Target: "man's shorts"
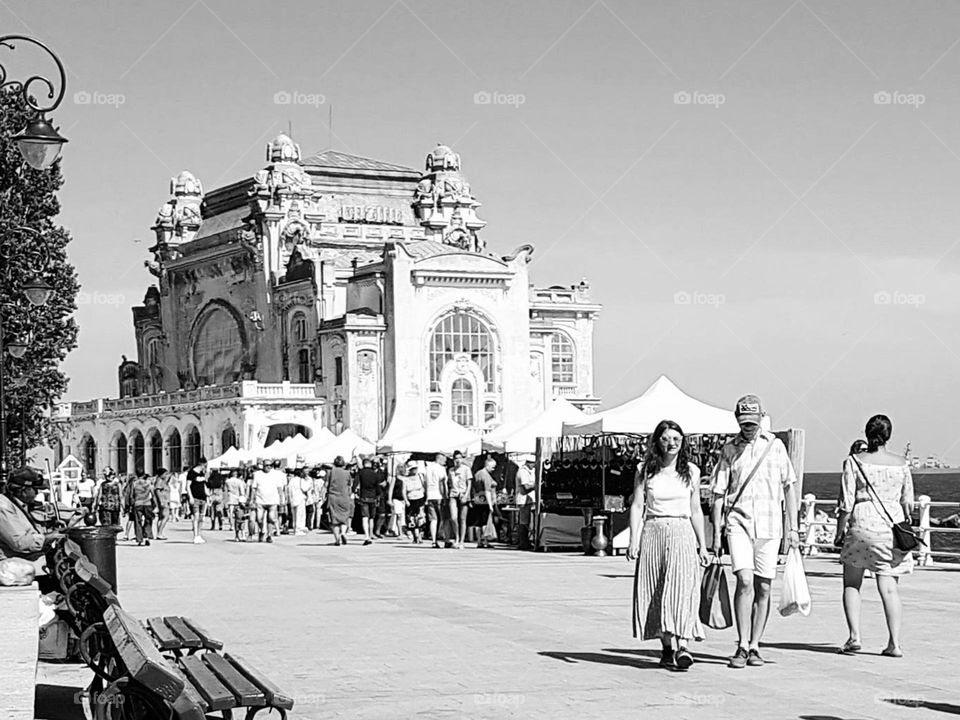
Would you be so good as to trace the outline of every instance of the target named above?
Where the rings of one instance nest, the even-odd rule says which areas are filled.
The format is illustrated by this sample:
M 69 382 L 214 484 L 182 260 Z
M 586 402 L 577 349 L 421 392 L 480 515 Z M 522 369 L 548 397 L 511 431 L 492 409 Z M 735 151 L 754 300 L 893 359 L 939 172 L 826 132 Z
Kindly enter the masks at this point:
M 203 514 L 206 504 L 206 500 L 201 499 L 191 498 L 191 505 L 195 512 L 199 514 Z
M 369 519 L 374 518 L 376 515 L 378 503 L 378 499 L 362 499 L 360 504 L 361 506 L 361 517 Z
M 727 534 L 727 538 L 731 561 L 732 571 L 735 573 L 741 570 L 752 570 L 755 575 L 767 579 L 775 579 L 780 545 L 780 538 L 751 539 L 746 533 L 734 531 Z
M 440 520 L 442 516 L 441 501 L 434 499 L 426 501 L 426 510 L 428 521 L 433 521 Z

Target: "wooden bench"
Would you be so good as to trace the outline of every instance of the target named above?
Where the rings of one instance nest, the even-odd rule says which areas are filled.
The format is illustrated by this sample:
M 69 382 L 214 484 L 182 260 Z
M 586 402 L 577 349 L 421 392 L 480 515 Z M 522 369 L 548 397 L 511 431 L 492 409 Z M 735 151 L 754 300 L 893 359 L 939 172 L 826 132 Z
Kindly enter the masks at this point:
M 178 616 L 148 618 L 142 623 L 153 638 L 158 648 L 162 651 L 171 653 L 176 657 L 180 657 L 185 650 L 189 656 L 201 650 L 220 651 L 224 645 L 192 619 Z
M 101 651 L 100 665 L 116 668 L 115 676 L 91 693 L 91 708 L 107 708 L 102 720 L 111 720 L 110 709 L 120 707 L 126 714 L 114 716 L 147 720 L 201 720 L 211 713 L 220 713 L 224 719 L 232 718 L 234 709 L 246 708 L 246 720 L 252 719 L 261 710 L 277 710 L 282 720 L 293 706 L 293 700 L 258 670 L 241 658 L 210 650 L 202 655 L 187 655 L 174 660 L 163 656 L 145 627 L 117 605 L 106 610 L 104 629 L 110 640 Z

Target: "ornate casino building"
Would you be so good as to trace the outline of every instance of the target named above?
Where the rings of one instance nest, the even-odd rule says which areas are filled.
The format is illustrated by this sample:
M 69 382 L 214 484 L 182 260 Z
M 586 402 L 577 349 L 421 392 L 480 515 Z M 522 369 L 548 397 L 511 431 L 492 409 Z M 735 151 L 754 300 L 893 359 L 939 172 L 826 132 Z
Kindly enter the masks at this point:
M 153 228 L 157 240 L 145 265 L 156 279 L 133 312 L 137 359 L 120 363 L 118 398 L 58 404 L 58 455 L 75 454 L 91 473 L 108 465 L 124 472 L 178 467 L 219 454 L 232 445 L 250 448 L 299 431 L 307 435 L 324 426 L 336 432 L 348 426 L 370 440 L 397 431 L 414 430 L 441 414 L 479 432 L 531 417 L 558 394 L 589 411 L 600 403 L 593 393 L 593 329 L 601 307 L 591 300 L 589 284 L 535 288 L 528 273 L 535 248 L 488 240 L 477 200 L 462 171 L 460 155 L 440 144 L 426 156 L 424 171 L 329 150 L 303 159 L 299 146 L 283 134 L 267 145 L 267 164 L 250 178 L 205 193 L 200 181 L 186 170 L 170 182 L 170 198 L 161 206 Z

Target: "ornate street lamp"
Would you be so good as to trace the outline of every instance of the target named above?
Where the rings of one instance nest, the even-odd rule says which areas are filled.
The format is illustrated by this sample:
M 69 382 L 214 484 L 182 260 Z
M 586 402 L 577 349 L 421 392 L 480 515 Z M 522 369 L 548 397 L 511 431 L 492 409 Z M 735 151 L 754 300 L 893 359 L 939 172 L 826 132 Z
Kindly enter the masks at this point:
M 19 35 L 7 35 L 0 38 L 0 46 L 15 50 L 14 42 L 24 41 L 39 47 L 53 59 L 59 72 L 59 92 L 56 85 L 44 76 L 33 75 L 24 81 L 7 79 L 7 69 L 0 63 L 0 90 L 11 90 L 20 95 L 24 104 L 32 113 L 32 117 L 25 128 L 11 138 L 16 141 L 21 154 L 28 165 L 40 171 L 49 168 L 59 156 L 63 145 L 68 142 L 46 118 L 45 114 L 54 110 L 59 106 L 65 94 L 66 80 L 64 68 L 58 57 L 43 43 L 30 37 Z M 31 88 L 35 89 L 35 84 L 45 87 L 49 104 L 41 104 L 31 93 Z

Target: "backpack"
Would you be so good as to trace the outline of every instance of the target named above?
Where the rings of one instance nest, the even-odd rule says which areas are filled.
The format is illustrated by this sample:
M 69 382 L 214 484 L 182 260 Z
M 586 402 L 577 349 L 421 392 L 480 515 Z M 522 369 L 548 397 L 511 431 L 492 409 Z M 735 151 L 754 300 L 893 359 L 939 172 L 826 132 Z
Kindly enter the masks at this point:
M 105 482 L 101 489 L 100 505 L 103 509 L 113 511 L 120 509 L 120 494 L 119 485 L 114 482 Z

